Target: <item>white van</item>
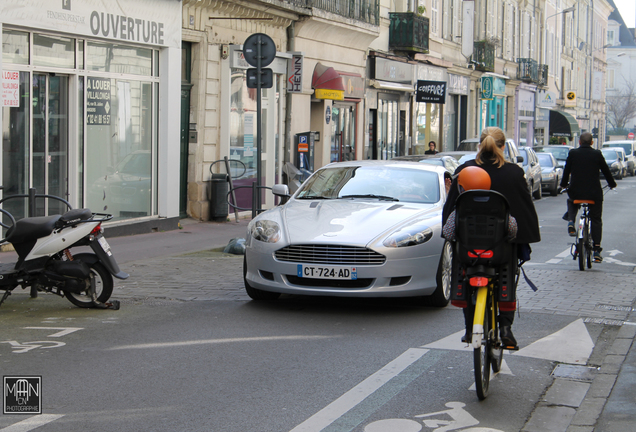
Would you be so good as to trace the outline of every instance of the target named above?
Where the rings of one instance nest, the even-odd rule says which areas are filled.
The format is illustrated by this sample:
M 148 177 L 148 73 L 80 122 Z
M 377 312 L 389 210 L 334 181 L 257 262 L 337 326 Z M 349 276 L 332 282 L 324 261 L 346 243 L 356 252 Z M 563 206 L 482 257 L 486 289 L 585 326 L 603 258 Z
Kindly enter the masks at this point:
M 602 146 L 603 148 L 614 147 L 621 147 L 624 149 L 627 163 L 627 173 L 632 176 L 636 175 L 635 174 L 636 168 L 635 158 L 636 154 L 636 141 L 632 140 L 616 140 L 612 141 L 608 141 L 604 142 Z

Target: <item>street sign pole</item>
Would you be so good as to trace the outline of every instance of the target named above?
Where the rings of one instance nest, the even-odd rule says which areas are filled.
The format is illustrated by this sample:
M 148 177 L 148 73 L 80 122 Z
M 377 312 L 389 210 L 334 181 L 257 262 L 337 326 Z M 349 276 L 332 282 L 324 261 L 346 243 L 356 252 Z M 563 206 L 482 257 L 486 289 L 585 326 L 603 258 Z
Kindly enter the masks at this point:
M 257 37 L 257 98 L 257 157 L 256 165 L 257 177 L 257 212 L 260 213 L 262 206 L 262 192 L 261 188 L 262 162 L 261 131 L 262 131 L 261 122 L 261 78 L 262 56 L 262 38 L 260 34 Z
M 274 42 L 268 35 L 261 33 L 256 33 L 249 36 L 244 43 L 243 52 L 245 60 L 252 66 L 256 68 L 257 109 L 257 126 L 256 149 L 256 181 L 257 191 L 256 208 L 257 212 L 261 212 L 262 202 L 262 193 L 261 189 L 262 179 L 262 166 L 261 107 L 261 96 L 263 67 L 267 66 L 274 60 L 276 53 L 276 47 Z M 268 77 L 271 77 L 271 70 L 267 69 Z M 248 71 L 248 88 L 250 81 L 249 69 Z M 265 87 L 270 88 L 272 83 L 267 83 Z

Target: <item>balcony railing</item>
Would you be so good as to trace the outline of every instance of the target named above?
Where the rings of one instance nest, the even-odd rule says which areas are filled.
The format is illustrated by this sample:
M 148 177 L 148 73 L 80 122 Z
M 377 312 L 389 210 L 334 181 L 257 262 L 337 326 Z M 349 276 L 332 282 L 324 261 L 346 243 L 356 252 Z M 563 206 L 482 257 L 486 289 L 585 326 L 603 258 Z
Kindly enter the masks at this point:
M 534 59 L 528 58 L 517 58 L 518 67 L 518 71 L 517 78 L 525 82 L 532 83 L 538 83 L 538 63 Z
M 283 1 L 300 7 L 315 8 L 330 12 L 344 17 L 375 25 L 379 25 L 379 8 L 380 0 L 283 0 Z
M 413 12 L 406 12 L 404 13 L 389 13 L 390 17 L 389 38 L 389 49 L 399 51 L 404 51 L 424 53 L 428 53 L 429 49 L 429 18 L 418 15 Z
M 540 85 L 547 85 L 548 81 L 548 65 L 542 64 L 543 65 L 539 65 L 538 74 L 538 80 L 537 84 Z
M 474 41 L 473 60 L 476 70 L 488 72 L 494 72 L 495 66 L 495 47 L 493 44 L 486 41 Z

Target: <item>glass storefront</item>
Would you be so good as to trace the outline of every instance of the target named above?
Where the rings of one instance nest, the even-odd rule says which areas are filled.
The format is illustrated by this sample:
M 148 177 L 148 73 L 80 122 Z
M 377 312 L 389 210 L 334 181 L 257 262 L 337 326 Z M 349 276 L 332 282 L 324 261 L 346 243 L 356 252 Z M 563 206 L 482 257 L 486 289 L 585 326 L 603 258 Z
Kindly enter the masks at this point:
M 3 107 L 3 196 L 26 193 L 31 186 L 37 193 L 58 196 L 67 200 L 75 207 L 88 207 L 94 211 L 111 213 L 117 220 L 157 215 L 157 147 L 159 74 L 158 69 L 159 51 L 149 48 L 71 38 L 36 32 L 28 32 L 3 28 L 3 72 L 14 72 L 19 82 L 19 95 L 15 104 Z M 51 199 L 46 205 L 39 199 L 36 215 L 64 212 L 64 205 Z M 3 207 L 18 218 L 26 216 L 25 202 L 11 199 Z
M 355 160 L 355 149 L 356 113 L 355 104 L 334 103 L 332 109 L 332 117 L 333 125 L 331 129 L 331 147 L 330 162 L 335 162 Z

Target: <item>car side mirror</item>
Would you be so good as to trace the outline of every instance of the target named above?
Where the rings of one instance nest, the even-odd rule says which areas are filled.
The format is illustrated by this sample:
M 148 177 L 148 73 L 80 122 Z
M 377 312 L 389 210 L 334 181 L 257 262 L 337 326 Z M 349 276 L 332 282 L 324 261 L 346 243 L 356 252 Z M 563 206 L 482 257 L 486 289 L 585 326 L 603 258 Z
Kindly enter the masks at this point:
M 518 163 L 522 163 L 524 160 L 523 156 L 517 156 L 517 161 Z
M 289 189 L 287 185 L 283 184 L 276 184 L 272 186 L 272 193 L 276 196 L 280 197 L 281 199 L 281 204 L 285 204 L 288 200 L 290 198 Z

